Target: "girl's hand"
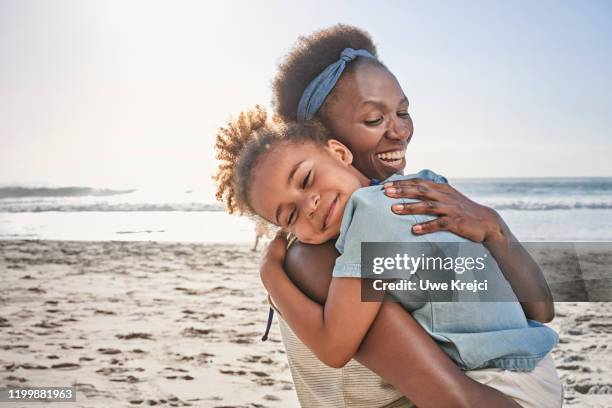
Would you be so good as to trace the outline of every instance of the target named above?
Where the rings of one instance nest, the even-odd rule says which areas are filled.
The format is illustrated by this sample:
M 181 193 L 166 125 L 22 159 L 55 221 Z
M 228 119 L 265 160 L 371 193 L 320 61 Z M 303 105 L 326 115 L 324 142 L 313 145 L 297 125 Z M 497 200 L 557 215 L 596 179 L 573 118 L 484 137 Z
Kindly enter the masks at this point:
M 410 179 L 391 182 L 384 185 L 386 195 L 393 198 L 409 198 L 422 200 L 421 202 L 392 205 L 392 211 L 396 214 L 402 215 L 409 214 L 426 214 L 439 216 L 436 219 L 413 226 L 412 231 L 416 235 L 440 231 L 449 231 L 474 242 L 485 243 L 500 241 L 504 238 L 506 227 L 503 221 L 496 211 L 488 207 L 476 203 L 465 196 L 448 184 L 440 184 L 432 181 L 420 179 Z
M 268 276 L 273 271 L 282 270 L 287 250 L 287 240 L 286 236 L 287 234 L 283 229 L 277 233 L 275 237 L 268 245 L 264 251 L 261 261 L 260 268 L 260 276 L 265 286 L 266 285 Z
M 282 264 L 284 261 L 287 250 L 287 234 L 284 230 L 280 230 L 269 244 L 265 250 L 262 259 L 262 263 L 269 261 L 276 263 L 280 262 Z

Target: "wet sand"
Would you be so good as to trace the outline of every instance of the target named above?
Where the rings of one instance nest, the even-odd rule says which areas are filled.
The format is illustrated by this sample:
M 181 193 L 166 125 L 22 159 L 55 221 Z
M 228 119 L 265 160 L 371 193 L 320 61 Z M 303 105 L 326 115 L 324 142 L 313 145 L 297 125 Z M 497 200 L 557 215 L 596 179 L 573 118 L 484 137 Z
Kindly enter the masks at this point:
M 0 268 L 2 279 L 0 290 L 0 386 L 76 386 L 78 403 L 56 403 L 53 407 L 178 406 L 223 407 L 298 407 L 297 401 L 276 323 L 267 342 L 260 342 L 267 316 L 266 296 L 257 274 L 258 253 L 251 252 L 249 246 L 138 242 L 0 241 Z M 552 352 L 566 388 L 566 404 L 577 406 L 612 406 L 612 303 L 558 303 L 556 317 L 551 325 L 560 333 L 560 345 Z

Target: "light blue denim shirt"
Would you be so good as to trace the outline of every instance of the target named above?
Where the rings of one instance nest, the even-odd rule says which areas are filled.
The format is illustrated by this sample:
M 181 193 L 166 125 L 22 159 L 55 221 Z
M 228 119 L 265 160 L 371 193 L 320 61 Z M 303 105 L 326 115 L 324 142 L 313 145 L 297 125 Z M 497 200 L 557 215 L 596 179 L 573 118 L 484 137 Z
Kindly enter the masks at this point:
M 527 319 L 519 303 L 491 255 L 486 273 L 499 280 L 513 301 L 493 302 L 435 302 L 410 299 L 410 295 L 398 299 L 420 324 L 437 342 L 446 353 L 464 370 L 493 367 L 515 371 L 530 371 L 557 344 L 558 336 L 554 330 L 540 323 Z M 382 185 L 377 185 L 360 189 L 353 193 L 345 208 L 339 237 L 335 246 L 342 255 L 337 258 L 333 273 L 333 277 L 361 277 L 361 242 L 428 242 L 433 244 L 451 242 L 471 242 L 454 234 L 442 231 L 418 236 L 411 233 L 411 226 L 436 218 L 428 215 L 396 215 L 389 210 L 392 204 L 418 201 L 407 199 L 396 199 L 385 196 Z M 412 178 L 430 179 L 438 183 L 445 183 L 447 179 L 427 169 L 416 174 L 407 176 L 394 175 L 384 182 Z M 487 252 L 481 244 L 471 244 Z

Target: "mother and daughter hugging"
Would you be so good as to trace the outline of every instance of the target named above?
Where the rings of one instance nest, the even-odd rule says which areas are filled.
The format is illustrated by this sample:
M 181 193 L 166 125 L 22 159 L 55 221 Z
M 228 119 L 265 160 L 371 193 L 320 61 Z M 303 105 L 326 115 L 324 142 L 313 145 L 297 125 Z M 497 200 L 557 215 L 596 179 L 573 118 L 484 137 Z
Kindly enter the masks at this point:
M 380 61 L 370 35 L 353 26 L 337 25 L 301 38 L 284 58 L 273 81 L 273 116 L 259 107 L 240 114 L 217 132 L 216 146 L 219 165 L 217 176 L 217 198 L 224 202 L 228 211 L 258 217 L 281 228 L 288 236 L 280 233 L 270 244 L 263 257 L 259 272 L 273 308 L 278 311 L 281 331 L 299 401 L 303 407 L 561 407 L 563 389 L 550 354 L 559 336 L 545 324 L 554 317 L 554 303 L 541 270 L 495 211 L 475 203 L 450 186 L 445 178 L 429 170 L 403 176 L 406 148 L 413 135 L 413 124 L 408 110 L 409 102 L 394 74 Z M 436 302 L 426 295 L 418 301 L 405 297 L 398 302 L 362 301 L 360 251 L 362 242 L 426 242 L 430 244 L 472 242 L 491 254 L 486 272 L 501 279 L 514 300 L 501 302 Z M 528 296 L 514 296 L 518 289 L 529 291 Z

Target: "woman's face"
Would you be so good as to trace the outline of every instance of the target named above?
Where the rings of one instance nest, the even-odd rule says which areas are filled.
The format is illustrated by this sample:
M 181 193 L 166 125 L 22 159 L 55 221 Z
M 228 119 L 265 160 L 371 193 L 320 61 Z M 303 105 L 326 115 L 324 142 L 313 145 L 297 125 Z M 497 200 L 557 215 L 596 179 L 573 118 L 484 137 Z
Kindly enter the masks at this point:
M 333 133 L 333 136 L 346 145 L 353 154 L 353 165 L 368 177 L 383 180 L 396 173 L 402 172 L 406 164 L 405 157 L 406 147 L 413 134 L 413 124 L 408 111 L 409 102 L 397 80 L 388 70 L 382 67 L 369 64 L 359 66 L 356 70 L 339 81 L 323 114 L 326 124 Z

